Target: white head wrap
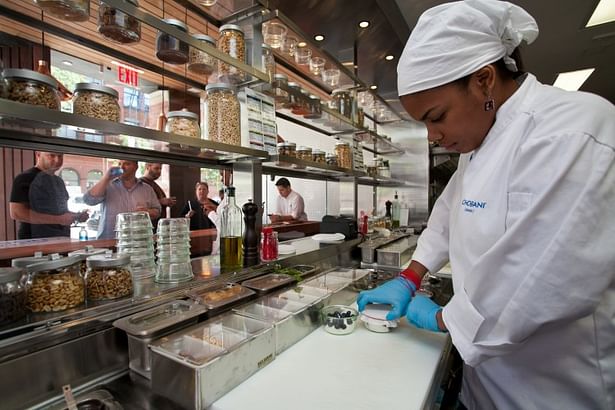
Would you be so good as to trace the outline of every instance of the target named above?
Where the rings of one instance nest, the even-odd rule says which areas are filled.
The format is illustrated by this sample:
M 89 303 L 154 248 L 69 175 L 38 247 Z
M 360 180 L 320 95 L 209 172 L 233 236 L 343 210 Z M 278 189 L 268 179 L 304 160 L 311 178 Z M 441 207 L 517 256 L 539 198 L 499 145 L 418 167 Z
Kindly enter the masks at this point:
M 398 64 L 398 94 L 401 96 L 429 89 L 446 84 L 473 73 L 479 69 L 504 57 L 507 67 L 512 71 L 518 71 L 513 59 L 509 57 L 516 47 L 524 40 L 529 44 L 535 40 L 538 35 L 538 27 L 533 17 L 520 7 L 505 1 L 493 0 L 466 0 L 439 5 L 424 12 L 419 19 L 407 42 Z

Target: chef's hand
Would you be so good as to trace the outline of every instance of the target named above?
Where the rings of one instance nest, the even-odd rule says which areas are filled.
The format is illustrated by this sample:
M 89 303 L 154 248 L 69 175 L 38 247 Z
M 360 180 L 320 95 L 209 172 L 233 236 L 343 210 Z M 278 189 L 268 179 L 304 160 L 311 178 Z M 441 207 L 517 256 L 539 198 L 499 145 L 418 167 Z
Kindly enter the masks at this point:
M 357 299 L 357 303 L 359 311 L 363 311 L 365 307 L 368 303 L 381 304 L 389 304 L 393 306 L 392 310 L 386 316 L 386 320 L 394 320 L 400 318 L 406 311 L 414 293 L 417 287 L 412 282 L 405 278 L 400 276 L 383 284 L 375 289 L 361 292 Z
M 419 328 L 429 330 L 436 332 L 443 332 L 444 330 L 439 327 L 437 318 L 439 313 L 443 308 L 434 302 L 428 297 L 423 295 L 416 295 L 412 300 L 408 306 L 406 316 L 407 319 L 410 323 Z

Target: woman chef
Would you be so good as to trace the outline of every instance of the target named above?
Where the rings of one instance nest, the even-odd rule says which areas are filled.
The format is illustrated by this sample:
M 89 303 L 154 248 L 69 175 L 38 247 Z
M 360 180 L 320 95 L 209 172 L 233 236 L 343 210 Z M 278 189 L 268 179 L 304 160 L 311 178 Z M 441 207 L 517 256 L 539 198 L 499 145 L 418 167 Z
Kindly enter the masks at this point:
M 359 295 L 357 302 L 361 311 L 369 303 L 388 303 L 394 306 L 389 318 L 404 316 L 417 327 L 438 331 L 448 331 L 464 362 L 461 402 L 470 409 L 615 409 L 615 247 L 615 107 L 605 100 L 592 94 L 565 91 L 541 84 L 532 74 L 520 74 L 511 55 L 523 39 L 530 44 L 539 34 L 534 19 L 521 8 L 508 2 L 492 0 L 468 0 L 436 6 L 422 14 L 406 45 L 398 66 L 398 89 L 402 104 L 413 118 L 426 124 L 429 140 L 461 154 L 457 170 L 433 208 L 426 231 L 421 236 L 410 266 L 399 278 Z M 425 272 L 438 272 L 450 259 L 455 295 L 443 309 L 424 296 L 413 296 Z

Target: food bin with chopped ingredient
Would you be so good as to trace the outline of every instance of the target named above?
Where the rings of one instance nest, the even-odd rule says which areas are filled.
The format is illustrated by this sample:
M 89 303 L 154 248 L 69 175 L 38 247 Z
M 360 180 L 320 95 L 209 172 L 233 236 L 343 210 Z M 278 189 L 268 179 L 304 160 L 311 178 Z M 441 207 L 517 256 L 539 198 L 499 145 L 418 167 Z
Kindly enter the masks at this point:
M 73 102 L 73 113 L 90 117 L 116 122 L 120 122 L 120 107 L 118 101 L 118 92 L 113 88 L 94 83 L 78 83 L 75 87 Z
M 175 401 L 183 408 L 204 409 L 273 360 L 275 356 L 275 347 L 274 332 L 271 323 L 231 313 L 227 313 L 160 339 L 151 344 L 152 360 L 152 391 Z
M 267 296 L 250 303 L 237 308 L 234 311 L 239 314 L 269 322 L 274 325 L 276 342 L 276 354 L 279 354 L 309 334 L 320 326 L 320 322 L 319 313 L 324 304 L 318 296 L 304 297 L 301 301 L 288 296 L 289 293 L 294 293 L 293 289 L 279 293 Z
M 242 282 L 242 286 L 247 287 L 256 291 L 259 293 L 265 293 L 269 292 L 274 289 L 287 285 L 295 281 L 295 279 L 290 275 L 274 273 L 270 273 L 262 276 L 247 280 Z
M 85 278 L 87 295 L 88 300 L 106 300 L 119 298 L 133 294 L 133 283 L 130 268 L 130 256 L 108 253 L 104 254 L 91 256 L 87 258 L 87 270 Z
M 148 345 L 154 340 L 196 323 L 201 315 L 207 311 L 206 307 L 190 300 L 175 300 L 115 321 L 112 325 L 126 332 L 128 336 L 129 362 L 130 369 L 149 379 L 151 375 L 151 354 Z
M 200 290 L 195 290 L 189 293 L 188 296 L 199 303 L 205 305 L 209 310 L 220 308 L 250 297 L 251 296 L 255 295 L 255 292 L 241 285 L 228 283 L 230 284 L 217 286 L 212 288 Z
M 83 278 L 80 273 L 81 259 L 75 255 L 70 257 L 53 259 L 48 261 L 29 265 L 27 268 L 28 273 L 27 286 L 27 308 L 33 312 L 54 312 L 66 310 L 84 303 L 85 297 L 85 287 Z
M 6 267 L 8 268 L 0 268 L 0 326 L 13 322 L 22 318 L 26 315 L 26 289 L 24 284 L 25 272 L 22 268 Z
M 167 121 L 165 129 L 165 132 L 171 133 L 194 138 L 200 138 L 201 134 L 199 123 L 199 119 L 197 114 L 184 109 L 179 111 L 172 111 L 167 114 Z

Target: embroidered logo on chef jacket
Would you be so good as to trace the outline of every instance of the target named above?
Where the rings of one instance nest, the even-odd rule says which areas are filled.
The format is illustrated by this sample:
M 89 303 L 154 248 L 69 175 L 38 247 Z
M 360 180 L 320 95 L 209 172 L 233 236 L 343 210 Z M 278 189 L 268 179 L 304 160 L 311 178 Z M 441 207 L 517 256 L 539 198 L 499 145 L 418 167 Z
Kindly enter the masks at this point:
M 487 202 L 471 200 L 467 199 L 463 199 L 461 203 L 461 204 L 464 208 L 464 211 L 472 213 L 476 210 L 480 211 L 481 210 L 486 208 Z

